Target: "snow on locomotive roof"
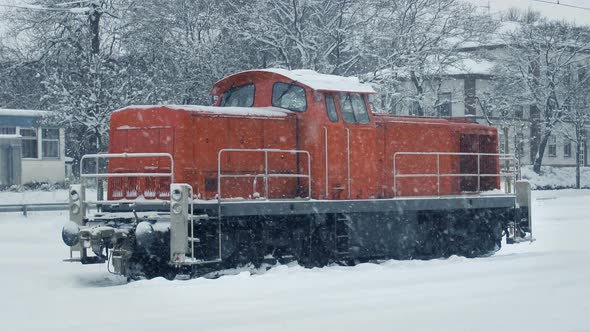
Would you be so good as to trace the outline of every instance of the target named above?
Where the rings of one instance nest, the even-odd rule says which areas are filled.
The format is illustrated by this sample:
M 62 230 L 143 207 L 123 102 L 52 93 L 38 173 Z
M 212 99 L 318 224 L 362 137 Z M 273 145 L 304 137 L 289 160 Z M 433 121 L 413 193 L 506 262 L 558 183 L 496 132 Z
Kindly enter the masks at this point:
M 245 71 L 235 74 L 236 75 L 245 73 L 264 72 L 268 72 L 278 74 L 300 83 L 318 91 L 336 91 L 360 93 L 376 93 L 372 86 L 365 83 L 361 83 L 357 77 L 348 77 L 318 73 L 312 70 L 303 69 L 293 70 L 289 70 L 277 68 L 268 68 L 266 69 L 261 69 Z
M 136 105 L 134 106 L 130 106 L 117 110 L 116 112 L 132 109 L 142 109 L 165 108 L 173 110 L 183 110 L 193 112 L 197 112 L 226 115 L 247 116 L 281 117 L 284 117 L 293 112 L 277 107 L 223 107 L 211 106 L 189 105 Z

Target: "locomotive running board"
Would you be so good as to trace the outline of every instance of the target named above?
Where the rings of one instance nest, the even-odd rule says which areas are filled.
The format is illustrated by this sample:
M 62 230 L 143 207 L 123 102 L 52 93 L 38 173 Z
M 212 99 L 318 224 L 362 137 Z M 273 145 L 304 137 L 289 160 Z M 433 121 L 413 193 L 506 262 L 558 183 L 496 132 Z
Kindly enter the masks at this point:
M 218 208 L 221 207 L 221 214 L 225 217 L 233 217 L 259 215 L 301 215 L 335 213 L 361 213 L 399 211 L 455 210 L 459 209 L 468 210 L 474 209 L 511 208 L 515 207 L 515 195 L 508 194 L 504 195 L 484 195 L 474 196 L 470 195 L 456 196 L 426 197 L 410 197 L 387 199 L 363 200 L 254 200 L 225 201 L 220 203 L 216 200 L 194 200 L 194 212 L 200 214 L 204 213 L 215 217 L 218 213 Z M 169 212 L 169 204 L 148 204 L 129 206 L 123 204 L 116 206 L 103 206 L 104 212 L 155 211 L 161 210 Z
M 261 202 L 251 201 L 234 201 L 221 203 L 221 212 L 224 217 L 235 216 L 266 215 L 302 215 L 332 213 L 357 213 L 413 211 L 442 210 L 497 208 L 509 208 L 515 206 L 515 195 L 502 195 L 500 196 L 456 196 L 434 197 L 415 197 L 388 199 L 366 200 L 318 200 L 296 201 L 265 201 Z M 217 202 L 195 202 L 195 209 L 208 210 L 217 206 Z

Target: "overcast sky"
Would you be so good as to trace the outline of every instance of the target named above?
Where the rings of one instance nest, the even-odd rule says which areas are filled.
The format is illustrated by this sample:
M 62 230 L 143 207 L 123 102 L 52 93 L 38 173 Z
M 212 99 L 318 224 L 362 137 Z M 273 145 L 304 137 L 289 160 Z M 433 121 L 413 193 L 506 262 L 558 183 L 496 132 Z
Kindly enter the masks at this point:
M 554 19 L 561 19 L 573 22 L 580 25 L 590 25 L 590 4 L 590 0 L 558 0 L 562 5 L 557 5 L 557 0 L 542 0 L 545 2 L 530 0 L 465 0 L 483 7 L 481 8 L 487 11 L 488 2 L 490 7 L 490 12 L 495 13 L 507 10 L 512 7 L 523 9 L 531 8 L 542 13 L 545 16 Z M 569 5 L 589 8 L 588 10 L 568 7 L 564 5 Z
M 482 7 L 482 10 L 486 10 L 489 2 L 489 9 L 491 13 L 496 13 L 504 11 L 512 7 L 523 9 L 531 8 L 535 10 L 540 11 L 543 15 L 553 19 L 562 19 L 582 25 L 590 25 L 590 4 L 590 0 L 559 0 L 562 5 L 557 5 L 558 0 L 544 0 L 539 1 L 531 0 L 464 0 Z M 15 5 L 27 3 L 27 0 L 0 0 L 0 4 L 11 4 Z M 570 5 L 589 8 L 588 10 L 568 7 L 563 5 Z M 2 33 L 3 27 L 2 21 L 0 24 L 0 33 Z M 4 10 L 0 5 L 0 11 Z M 66 3 L 68 0 L 64 0 Z

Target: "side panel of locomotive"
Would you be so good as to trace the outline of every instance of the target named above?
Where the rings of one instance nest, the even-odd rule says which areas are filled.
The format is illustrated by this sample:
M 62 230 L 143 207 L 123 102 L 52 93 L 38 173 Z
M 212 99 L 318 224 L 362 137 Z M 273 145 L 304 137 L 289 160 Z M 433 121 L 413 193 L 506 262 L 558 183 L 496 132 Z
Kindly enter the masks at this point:
M 190 141 L 188 121 L 190 118 L 186 112 L 158 107 L 145 108 L 141 107 L 131 107 L 114 112 L 111 116 L 110 130 L 109 153 L 168 153 L 174 156 L 186 155 L 190 153 L 190 146 L 186 144 Z M 153 178 L 149 177 L 113 177 L 108 179 L 108 200 L 132 200 L 140 198 L 151 199 L 169 199 L 170 178 L 166 177 Z M 181 170 L 187 166 L 187 160 L 183 158 L 174 158 L 174 170 L 170 158 L 161 157 L 157 158 L 147 157 L 128 159 L 120 158 L 108 160 L 108 173 L 165 173 L 174 172 L 176 181 L 184 181 Z
M 203 199 L 214 199 L 218 192 L 218 185 L 223 198 L 238 198 L 251 199 L 258 195 L 264 195 L 265 190 L 262 177 L 267 167 L 273 175 L 280 174 L 294 174 L 298 172 L 297 155 L 290 153 L 273 153 L 267 154 L 250 150 L 263 149 L 296 150 L 295 120 L 292 116 L 281 118 L 266 118 L 262 117 L 249 119 L 198 114 L 193 114 L 191 118 L 193 142 L 192 164 L 189 171 L 194 172 L 194 178 L 186 182 L 192 184 L 195 192 Z M 268 188 L 270 198 L 292 198 L 297 197 L 295 179 L 274 177 L 269 179 Z M 235 149 L 244 151 L 229 151 L 219 154 L 223 149 Z M 220 175 L 227 175 L 233 177 L 225 177 L 218 181 Z M 221 174 L 217 173 L 220 165 Z
M 296 146 L 295 123 L 293 116 L 289 114 L 269 115 L 260 109 L 260 116 L 244 117 L 230 114 L 214 113 L 211 108 L 182 106 L 175 108 L 163 106 L 147 109 L 131 107 L 114 113 L 111 118 L 110 153 L 170 153 L 174 160 L 174 182 L 191 184 L 196 196 L 203 199 L 214 199 L 218 193 L 218 152 L 223 149 L 269 149 L 294 150 Z M 256 192 L 263 193 L 263 180 L 254 181 L 256 175 L 264 174 L 265 162 L 264 155 L 255 151 L 241 152 L 228 151 L 221 156 L 221 172 L 227 175 L 243 175 L 244 177 L 230 177 L 222 179 L 220 188 L 226 198 L 246 198 Z M 109 199 L 169 199 L 170 180 L 166 178 L 144 178 L 121 177 L 109 179 Z M 170 171 L 170 159 L 161 157 L 157 158 L 148 157 L 129 159 L 113 159 L 109 161 L 109 173 L 164 173 Z M 293 174 L 297 172 L 296 155 L 283 153 L 269 155 L 266 161 L 274 171 L 286 174 Z M 273 198 L 292 198 L 296 196 L 294 179 L 277 179 L 269 181 L 269 191 Z M 300 173 L 307 170 L 299 168 Z M 257 186 L 253 187 L 255 181 Z
M 378 146 L 383 147 L 382 183 L 390 185 L 382 185 L 382 197 L 427 196 L 455 195 L 499 189 L 499 160 L 497 155 L 497 134 L 496 129 L 472 123 L 435 119 L 418 119 L 384 116 L 376 116 L 380 133 Z M 489 175 L 481 178 L 482 173 Z

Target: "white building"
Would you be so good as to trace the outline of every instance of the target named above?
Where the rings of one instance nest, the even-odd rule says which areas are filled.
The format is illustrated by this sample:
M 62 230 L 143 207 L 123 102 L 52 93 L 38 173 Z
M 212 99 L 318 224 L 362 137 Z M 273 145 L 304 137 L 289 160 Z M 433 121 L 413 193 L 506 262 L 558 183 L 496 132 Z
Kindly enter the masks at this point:
M 488 115 L 483 110 L 486 106 L 486 96 L 492 92 L 492 86 L 494 63 L 487 60 L 464 59 L 446 69 L 443 74 L 438 74 L 430 81 L 423 84 L 423 94 L 421 102 L 423 107 L 419 108 L 415 99 L 416 89 L 413 82 L 408 78 L 398 77 L 399 84 L 394 88 L 395 92 L 391 94 L 386 87 L 383 93 L 372 102 L 377 110 L 401 115 L 416 116 L 427 116 L 457 118 L 471 118 L 479 123 L 492 125 L 498 128 L 500 138 L 499 142 L 504 143 L 507 134 L 509 145 L 501 144 L 499 149 L 501 153 L 507 153 L 517 155 L 521 165 L 529 165 L 533 163 L 534 159 L 531 136 L 541 135 L 539 119 L 531 118 L 531 106 L 526 104 L 518 105 L 512 105 L 513 109 L 510 119 L 503 118 L 498 115 Z M 566 123 L 555 129 L 547 145 L 543 160 L 543 166 L 575 166 L 576 162 L 575 154 L 576 148 L 575 143 L 568 139 L 563 133 L 572 131 Z M 472 48 L 465 48 L 465 52 L 487 52 L 490 57 L 501 56 L 504 49 L 502 45 L 487 45 L 482 47 Z M 582 142 L 582 157 L 583 165 L 588 166 L 588 157 L 587 144 Z
M 0 185 L 21 184 L 33 182 L 60 182 L 65 180 L 65 129 L 41 125 L 41 119 L 49 112 L 32 110 L 0 109 L 0 158 Z

